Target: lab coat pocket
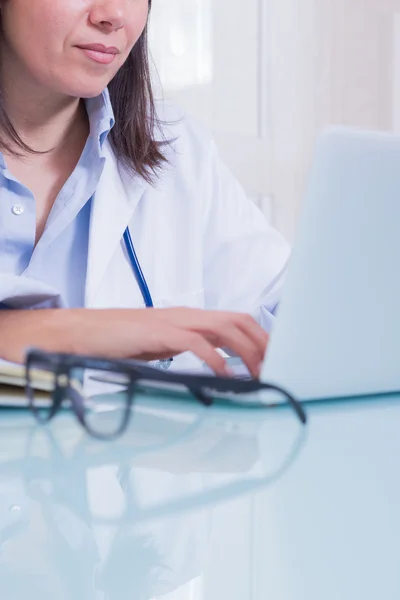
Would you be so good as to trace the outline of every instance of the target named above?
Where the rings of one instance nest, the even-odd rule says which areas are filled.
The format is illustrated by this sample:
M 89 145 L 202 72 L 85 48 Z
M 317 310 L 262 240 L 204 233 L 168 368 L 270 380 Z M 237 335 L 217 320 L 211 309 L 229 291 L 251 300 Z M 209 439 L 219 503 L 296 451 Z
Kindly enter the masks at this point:
M 189 292 L 182 294 L 176 294 L 155 299 L 154 302 L 155 307 L 160 308 L 185 307 L 200 308 L 204 308 L 204 288 L 196 291 Z

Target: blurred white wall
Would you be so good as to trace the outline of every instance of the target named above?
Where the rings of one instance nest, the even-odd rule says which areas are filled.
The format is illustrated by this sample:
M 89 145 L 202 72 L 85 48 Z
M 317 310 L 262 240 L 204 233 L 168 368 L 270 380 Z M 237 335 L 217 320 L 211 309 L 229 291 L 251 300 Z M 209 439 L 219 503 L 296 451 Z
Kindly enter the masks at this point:
M 225 160 L 244 186 L 249 195 L 288 238 L 292 239 L 300 201 L 302 197 L 316 134 L 329 123 L 340 123 L 372 128 L 400 131 L 400 0 L 245 0 L 155 0 L 150 28 L 152 53 L 164 87 L 165 97 L 172 98 L 210 127 Z
M 165 97 L 174 99 L 187 110 L 202 121 L 212 132 L 225 160 L 241 181 L 249 195 L 268 212 L 270 208 L 268 200 L 269 190 L 265 171 L 269 164 L 267 138 L 263 124 L 269 122 L 267 116 L 267 102 L 262 101 L 263 96 L 260 58 L 261 54 L 260 41 L 260 6 L 257 0 L 192 0 L 155 0 L 151 20 L 150 37 L 152 54 L 162 82 Z M 265 64 L 262 69 L 267 72 Z

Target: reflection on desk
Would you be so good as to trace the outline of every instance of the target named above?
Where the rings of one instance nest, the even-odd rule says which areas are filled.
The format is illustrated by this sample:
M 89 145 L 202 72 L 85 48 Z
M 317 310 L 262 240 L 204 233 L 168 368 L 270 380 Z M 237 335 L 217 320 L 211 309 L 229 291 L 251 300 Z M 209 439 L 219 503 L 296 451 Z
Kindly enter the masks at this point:
M 99 442 L 86 436 L 69 413 L 65 412 L 46 428 L 36 426 L 30 414 L 22 411 L 3 411 L 0 417 L 0 586 L 3 600 L 39 599 L 44 600 L 147 600 L 154 597 L 178 600 L 183 586 L 201 576 L 208 564 L 210 538 L 215 507 L 274 485 L 286 473 L 300 452 L 306 433 L 290 410 L 205 408 L 193 403 L 146 399 L 137 402 L 129 432 L 114 443 Z

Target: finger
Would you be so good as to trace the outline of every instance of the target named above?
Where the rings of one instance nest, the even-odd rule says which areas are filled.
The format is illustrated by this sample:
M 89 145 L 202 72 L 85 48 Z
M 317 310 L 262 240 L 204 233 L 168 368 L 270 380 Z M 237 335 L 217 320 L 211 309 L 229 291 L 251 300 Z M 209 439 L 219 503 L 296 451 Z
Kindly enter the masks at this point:
M 159 310 L 158 316 L 163 319 L 170 322 L 176 320 L 176 324 L 180 327 L 200 333 L 213 343 L 215 339 L 215 331 L 222 326 L 231 326 L 232 323 L 238 327 L 244 332 L 246 336 L 250 337 L 259 349 L 262 356 L 264 356 L 269 336 L 255 320 L 253 317 L 245 313 L 241 313 L 218 311 L 208 311 L 185 307 L 187 308 L 171 309 Z
M 224 328 L 216 332 L 218 339 L 218 344 L 229 349 L 239 356 L 243 360 L 253 377 L 258 377 L 260 373 L 260 368 L 263 357 L 263 353 L 260 349 L 259 343 L 258 345 L 237 326 L 230 324 L 228 327 L 224 326 Z
M 265 354 L 267 345 L 268 344 L 269 336 L 265 330 L 259 325 L 253 317 L 247 314 L 239 315 L 235 318 L 235 323 L 240 330 L 246 335 L 252 339 L 257 346 L 263 358 Z
M 201 335 L 197 333 L 190 332 L 184 335 L 189 337 L 189 341 L 188 350 L 192 352 L 203 361 L 218 375 L 225 377 L 232 375 L 224 359 L 217 351 L 214 346 Z
M 230 371 L 224 359 L 216 350 L 213 345 L 209 342 L 200 334 L 175 328 L 164 328 L 163 332 L 166 341 L 157 340 L 157 347 L 152 351 L 141 354 L 140 358 L 147 361 L 168 358 L 187 351 L 194 353 L 200 360 L 205 362 L 217 375 L 224 376 L 230 376 Z

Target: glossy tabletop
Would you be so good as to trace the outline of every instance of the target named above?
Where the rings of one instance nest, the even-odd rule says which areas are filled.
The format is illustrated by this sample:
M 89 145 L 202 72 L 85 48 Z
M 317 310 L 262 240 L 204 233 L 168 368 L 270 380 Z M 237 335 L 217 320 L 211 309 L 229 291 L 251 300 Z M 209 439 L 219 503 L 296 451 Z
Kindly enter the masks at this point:
M 0 414 L 0 600 L 148 600 L 155 597 L 164 600 L 372 600 L 400 598 L 400 474 L 400 397 L 308 405 L 309 424 L 303 429 L 289 409 L 204 408 L 191 401 L 142 398 L 137 402 L 129 431 L 116 442 L 98 442 L 86 436 L 67 411 L 47 427 L 37 426 L 28 412 L 3 410 Z

